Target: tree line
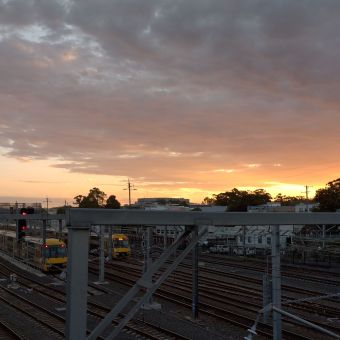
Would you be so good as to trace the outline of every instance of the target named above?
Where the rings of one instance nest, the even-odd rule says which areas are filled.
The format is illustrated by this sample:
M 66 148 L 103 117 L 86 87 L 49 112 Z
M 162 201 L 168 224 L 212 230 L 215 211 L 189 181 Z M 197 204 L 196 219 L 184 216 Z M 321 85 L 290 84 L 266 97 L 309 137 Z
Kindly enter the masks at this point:
M 318 203 L 318 206 L 313 211 L 328 211 L 333 212 L 340 208 L 340 177 L 338 179 L 328 182 L 325 187 L 317 190 L 314 198 L 308 200 L 302 196 L 288 196 L 280 193 L 273 198 L 270 194 L 263 189 L 257 189 L 253 191 L 247 190 L 240 190 L 236 188 L 228 191 L 213 195 L 212 197 L 205 197 L 202 203 L 207 205 L 228 206 L 228 211 L 247 211 L 247 207 L 265 204 L 271 202 L 278 202 L 283 206 L 294 205 L 301 203 Z M 81 195 L 74 196 L 74 204 L 79 208 L 102 208 L 117 209 L 121 208 L 121 204 L 117 199 L 115 195 L 111 195 L 107 198 L 106 194 L 98 188 L 95 187 L 90 189 L 87 196 Z M 65 207 L 59 207 L 58 213 L 65 213 Z
M 338 179 L 328 182 L 325 188 L 317 189 L 314 199 L 307 199 L 302 196 L 287 196 L 280 193 L 274 198 L 267 192 L 263 189 L 257 189 L 253 191 L 247 190 L 239 190 L 236 188 L 222 193 L 216 194 L 211 197 L 205 197 L 202 203 L 207 205 L 228 206 L 228 211 L 247 211 L 247 207 L 265 204 L 269 202 L 277 202 L 284 206 L 293 205 L 300 203 L 318 203 L 318 206 L 313 209 L 313 211 L 328 211 L 333 212 L 340 208 L 340 177 Z

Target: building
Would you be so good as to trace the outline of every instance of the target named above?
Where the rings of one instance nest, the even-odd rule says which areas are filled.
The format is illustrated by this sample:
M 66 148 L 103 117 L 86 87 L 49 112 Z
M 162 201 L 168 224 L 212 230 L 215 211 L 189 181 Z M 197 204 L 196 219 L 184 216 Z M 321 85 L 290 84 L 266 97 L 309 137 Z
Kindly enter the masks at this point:
M 172 205 L 183 206 L 189 206 L 190 202 L 190 200 L 189 199 L 181 198 L 174 198 L 161 197 L 157 198 L 139 198 L 135 204 L 136 205 L 142 207 L 148 207 L 161 205 L 168 206 Z
M 271 248 L 271 236 L 272 226 L 268 225 L 263 225 L 261 226 L 245 226 L 223 227 L 209 227 L 209 232 L 207 238 L 207 242 L 215 244 L 226 244 L 235 247 L 252 249 L 252 248 L 265 250 Z M 276 202 L 271 202 L 266 204 L 257 206 L 248 206 L 247 213 L 297 212 L 295 213 L 306 212 L 311 212 L 315 205 L 316 204 L 307 204 L 301 203 L 294 206 L 281 206 L 281 204 Z M 303 226 L 301 225 L 280 225 L 280 244 L 282 249 L 284 249 L 291 244 L 294 236 L 302 230 Z

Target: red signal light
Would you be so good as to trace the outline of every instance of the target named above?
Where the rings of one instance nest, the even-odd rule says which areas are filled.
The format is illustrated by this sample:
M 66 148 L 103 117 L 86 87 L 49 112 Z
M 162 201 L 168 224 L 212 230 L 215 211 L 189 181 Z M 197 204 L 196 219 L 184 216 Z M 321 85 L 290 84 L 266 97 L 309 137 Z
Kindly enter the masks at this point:
M 23 216 L 27 215 L 28 211 L 26 208 L 21 208 L 20 210 L 20 214 Z
M 25 231 L 27 230 L 27 221 L 23 219 L 19 219 L 17 223 L 16 236 L 18 241 L 23 241 L 26 235 Z M 22 212 L 21 213 L 22 215 Z

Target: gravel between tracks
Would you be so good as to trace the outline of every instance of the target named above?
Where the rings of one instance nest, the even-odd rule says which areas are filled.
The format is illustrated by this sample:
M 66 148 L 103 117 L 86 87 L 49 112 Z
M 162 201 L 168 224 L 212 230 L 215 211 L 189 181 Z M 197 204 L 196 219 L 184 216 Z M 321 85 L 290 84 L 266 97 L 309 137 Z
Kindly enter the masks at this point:
M 156 324 L 179 333 L 189 338 L 199 340 L 211 339 L 218 340 L 230 340 L 243 339 L 247 332 L 243 329 L 227 323 L 219 321 L 213 318 L 202 315 L 200 315 L 199 320 L 193 321 L 191 317 L 191 312 L 189 309 L 181 307 L 164 299 L 157 298 L 155 301 L 161 304 L 162 308 L 161 311 L 147 310 L 140 310 L 136 315 L 137 318 Z M 104 294 L 90 297 L 88 301 L 96 301 L 107 306 L 114 306 L 125 293 L 129 287 L 128 287 L 116 282 L 112 282 L 104 286 L 116 293 L 113 295 Z M 96 276 L 90 275 L 89 279 L 93 281 L 97 280 Z M 262 337 L 257 337 L 257 339 L 265 339 Z

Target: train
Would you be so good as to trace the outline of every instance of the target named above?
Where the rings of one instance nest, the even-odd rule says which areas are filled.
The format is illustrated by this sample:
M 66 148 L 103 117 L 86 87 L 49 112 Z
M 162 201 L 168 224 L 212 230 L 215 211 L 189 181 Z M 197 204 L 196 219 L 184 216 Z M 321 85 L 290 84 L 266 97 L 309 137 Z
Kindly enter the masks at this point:
M 15 231 L 4 230 L 0 230 L 0 249 L 9 255 L 13 256 L 22 260 L 26 263 L 45 272 L 63 271 L 66 267 L 67 261 L 67 248 L 65 242 L 56 238 L 47 238 L 44 245 L 41 238 L 30 236 L 26 236 L 24 241 L 17 242 Z
M 129 239 L 127 235 L 123 234 L 112 234 L 112 258 L 116 258 L 129 257 L 131 253 L 131 249 Z M 90 249 L 92 250 L 96 250 L 96 252 L 99 248 L 99 239 L 97 235 L 92 234 L 90 238 Z M 104 251 L 105 255 L 108 255 L 109 251 L 110 244 L 108 235 L 104 238 Z
M 112 234 L 112 258 L 118 258 L 129 257 L 131 254 L 131 245 L 129 237 L 123 233 L 116 232 Z M 100 235 L 99 230 L 92 230 L 89 235 L 89 252 L 92 254 L 97 254 L 100 247 L 100 243 L 99 239 Z M 58 238 L 62 240 L 67 244 L 68 240 L 68 230 L 63 230 L 61 234 L 55 231 L 51 231 L 49 235 L 52 237 Z M 109 234 L 107 229 L 104 234 L 104 251 L 106 257 L 109 252 Z

